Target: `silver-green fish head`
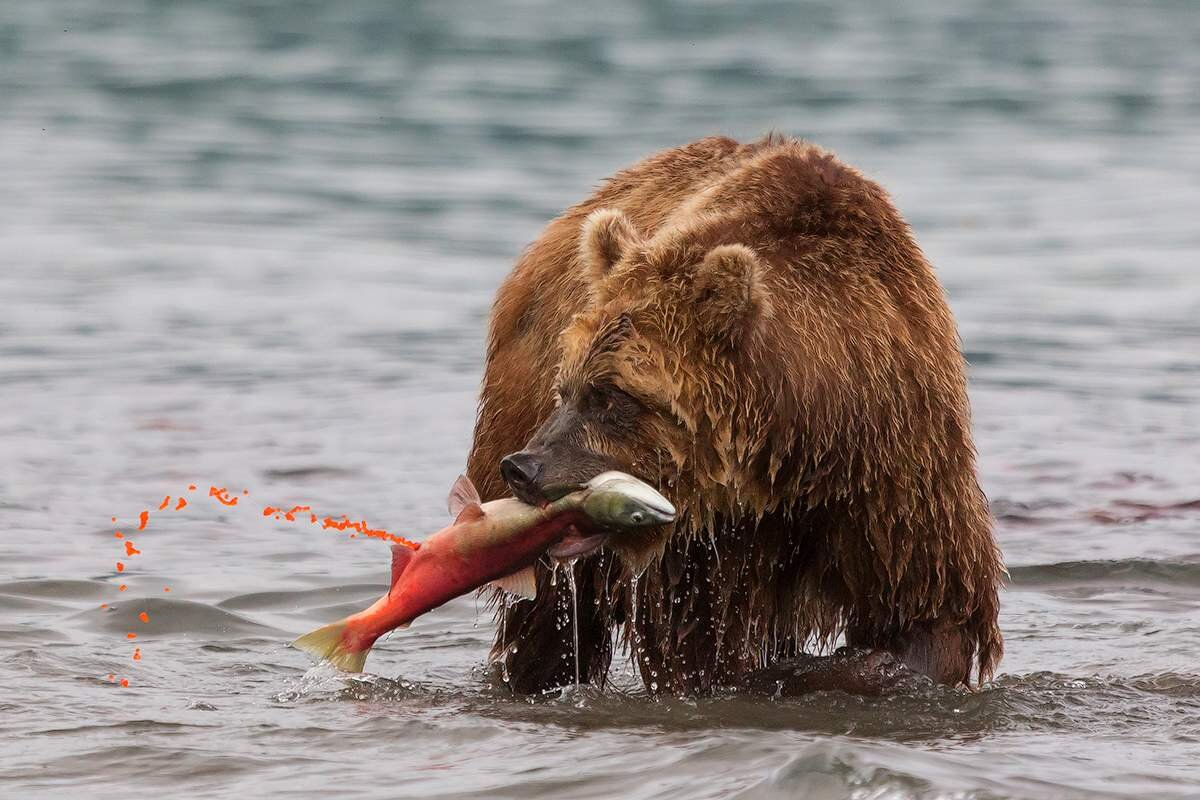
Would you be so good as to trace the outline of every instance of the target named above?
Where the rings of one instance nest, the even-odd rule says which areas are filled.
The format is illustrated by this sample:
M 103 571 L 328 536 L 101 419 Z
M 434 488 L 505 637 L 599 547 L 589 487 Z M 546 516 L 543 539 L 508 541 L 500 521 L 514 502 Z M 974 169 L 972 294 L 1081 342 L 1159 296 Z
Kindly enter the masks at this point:
M 597 525 L 607 528 L 633 528 L 665 524 L 674 521 L 677 511 L 669 500 L 648 484 L 626 473 L 611 471 L 599 474 L 585 485 L 588 493 L 583 503 L 583 511 Z

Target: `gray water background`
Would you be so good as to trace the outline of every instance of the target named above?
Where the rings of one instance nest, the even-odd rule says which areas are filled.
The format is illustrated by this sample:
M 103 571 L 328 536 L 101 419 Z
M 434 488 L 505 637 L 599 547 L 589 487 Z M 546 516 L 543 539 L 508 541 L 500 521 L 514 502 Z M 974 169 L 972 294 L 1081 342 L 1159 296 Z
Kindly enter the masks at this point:
M 0 795 L 7 797 L 426 797 L 1200 797 L 1200 234 L 1200 9 L 1195 2 L 909 2 L 886 11 L 876 3 L 599 4 L 64 0 L 0 5 Z M 284 646 L 294 635 L 365 605 L 387 581 L 384 545 L 261 518 L 261 505 L 304 503 L 418 537 L 445 524 L 443 499 L 468 449 L 490 297 L 523 245 L 606 175 L 654 150 L 718 132 L 749 140 L 772 129 L 803 136 L 834 150 L 888 187 L 946 284 L 968 355 L 981 471 L 1013 578 L 1001 601 L 1008 652 L 995 683 L 974 694 L 942 690 L 880 700 L 828 695 L 792 700 L 646 698 L 621 661 L 614 688 L 516 700 L 482 675 L 492 618 L 466 597 L 390 637 L 370 659 L 371 676 L 348 685 Z M 113 529 L 192 482 L 201 486 L 188 510 L 153 516 L 122 576 Z M 212 484 L 252 492 L 235 510 L 198 496 Z

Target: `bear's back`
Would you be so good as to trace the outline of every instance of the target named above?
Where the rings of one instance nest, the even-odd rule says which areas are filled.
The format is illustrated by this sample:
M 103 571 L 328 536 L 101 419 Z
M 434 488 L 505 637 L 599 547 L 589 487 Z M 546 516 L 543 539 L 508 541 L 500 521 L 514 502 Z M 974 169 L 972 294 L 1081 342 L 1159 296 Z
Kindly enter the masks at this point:
M 657 153 L 609 177 L 593 194 L 555 219 L 522 255 L 501 291 L 513 313 L 499 313 L 495 320 L 498 335 L 521 334 L 536 330 L 553 337 L 587 301 L 587 289 L 578 256 L 579 231 L 587 215 L 600 207 L 621 210 L 643 237 L 650 240 L 693 235 L 703 246 L 737 242 L 756 248 L 769 264 L 795 267 L 818 254 L 833 254 L 823 266 L 841 271 L 893 268 L 927 274 L 928 267 L 883 188 L 823 149 L 794 138 L 772 135 L 744 145 L 726 137 L 711 137 Z

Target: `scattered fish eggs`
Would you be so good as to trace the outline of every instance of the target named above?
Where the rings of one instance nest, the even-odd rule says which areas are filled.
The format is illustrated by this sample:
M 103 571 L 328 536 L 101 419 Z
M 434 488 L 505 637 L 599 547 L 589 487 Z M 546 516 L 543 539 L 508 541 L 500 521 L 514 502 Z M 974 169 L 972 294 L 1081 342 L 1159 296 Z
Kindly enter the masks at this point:
M 296 505 L 287 511 L 268 506 L 263 509 L 263 516 L 271 516 L 291 522 L 296 520 L 296 515 L 302 512 L 307 515 L 310 524 L 316 524 L 320 521 L 322 529 L 342 531 L 351 530 L 349 538 L 367 537 L 382 540 L 416 549 L 417 543 L 384 530 L 371 528 L 365 520 L 352 521 L 344 514 L 339 520 L 328 516 L 321 519 L 307 506 Z M 227 508 L 238 506 L 240 496 L 230 496 L 226 487 L 210 486 L 208 495 Z M 190 504 L 184 497 L 178 495 L 176 504 L 171 508 L 172 495 L 166 495 L 157 507 L 157 511 L 182 510 Z M 123 531 L 117 530 L 113 534 L 114 539 L 123 540 L 124 557 L 130 558 L 143 552 L 126 539 Z M 141 531 L 147 528 L 152 513 L 148 510 L 139 512 L 137 530 Z M 142 660 L 142 648 L 135 648 L 132 657 L 134 661 Z M 124 561 L 116 561 L 116 573 L 124 573 L 126 566 Z M 143 610 L 138 616 L 142 623 L 149 623 L 149 614 Z M 125 637 L 131 641 L 137 638 L 137 633 L 128 632 Z M 123 583 L 118 586 L 118 592 L 125 592 L 130 587 Z M 188 484 L 187 491 L 192 492 L 197 490 L 197 484 Z M 128 679 L 120 679 L 120 685 L 126 688 L 129 684 Z M 247 497 L 250 491 L 243 488 L 240 497 Z M 164 585 L 162 592 L 170 594 L 171 588 Z M 116 675 L 108 674 L 109 681 L 116 681 Z M 100 609 L 109 609 L 109 603 L 102 603 Z M 116 523 L 119 517 L 111 516 L 111 522 Z

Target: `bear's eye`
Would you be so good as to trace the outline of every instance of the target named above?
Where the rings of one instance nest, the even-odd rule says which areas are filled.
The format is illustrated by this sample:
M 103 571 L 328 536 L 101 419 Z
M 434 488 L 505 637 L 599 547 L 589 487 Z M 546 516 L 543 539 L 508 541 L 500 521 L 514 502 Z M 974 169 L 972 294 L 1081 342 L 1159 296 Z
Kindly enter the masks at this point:
M 596 387 L 588 393 L 588 407 L 604 424 L 613 426 L 628 424 L 634 420 L 642 409 L 641 403 L 627 392 L 615 386 L 607 385 L 600 387 Z

